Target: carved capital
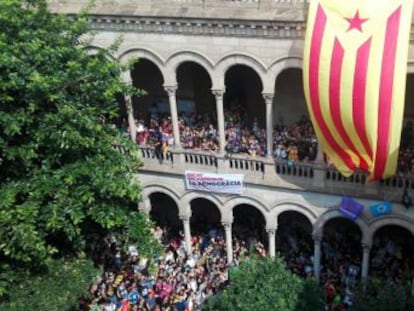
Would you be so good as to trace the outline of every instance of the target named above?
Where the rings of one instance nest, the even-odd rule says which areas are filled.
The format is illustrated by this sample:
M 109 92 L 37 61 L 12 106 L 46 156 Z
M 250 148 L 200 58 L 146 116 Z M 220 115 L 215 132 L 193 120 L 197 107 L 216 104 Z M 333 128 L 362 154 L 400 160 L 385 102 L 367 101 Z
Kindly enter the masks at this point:
M 313 234 L 312 237 L 315 243 L 320 243 L 322 240 L 323 236 L 320 234 Z
M 232 222 L 226 221 L 224 222 L 222 222 L 222 224 L 225 230 L 230 230 L 232 226 Z
M 138 202 L 138 209 L 139 211 L 149 215 L 151 209 L 151 205 L 150 200 L 146 199 L 145 200 Z
M 218 89 L 212 89 L 212 91 L 211 89 L 212 93 L 216 98 L 216 100 L 218 99 L 222 99 L 225 92 L 224 90 Z
M 121 73 L 121 80 L 124 85 L 131 86 L 133 85 L 132 77 L 131 76 L 131 72 L 129 71 L 125 71 Z
M 179 215 L 179 218 L 182 222 L 183 220 L 183 223 L 191 221 L 190 220 L 190 216 L 186 215 Z
M 268 234 L 275 235 L 277 230 L 278 229 L 272 228 L 267 228 L 266 231 Z
M 262 95 L 265 101 L 265 103 L 271 105 L 273 102 L 274 94 L 272 93 L 262 93 Z
M 122 81 L 122 84 L 126 86 L 133 86 L 133 84 L 132 80 L 127 80 L 129 81 Z
M 362 243 L 361 246 L 362 246 L 363 252 L 370 252 L 371 248 L 371 245 L 364 243 Z
M 168 85 L 170 86 L 164 85 L 164 88 L 166 92 L 167 92 L 169 97 L 174 96 L 175 96 L 176 92 L 178 88 L 178 86 L 176 85 Z

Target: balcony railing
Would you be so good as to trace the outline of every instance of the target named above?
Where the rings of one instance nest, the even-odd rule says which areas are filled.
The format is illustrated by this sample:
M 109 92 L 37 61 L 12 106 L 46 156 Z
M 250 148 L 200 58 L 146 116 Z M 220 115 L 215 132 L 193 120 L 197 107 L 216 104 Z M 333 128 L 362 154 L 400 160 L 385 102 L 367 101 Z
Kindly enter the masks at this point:
M 149 163 L 161 163 L 161 165 L 164 161 L 167 163 L 173 163 L 174 161 L 173 157 L 173 153 L 169 152 L 164 153 L 160 151 L 157 151 L 153 148 L 140 148 L 140 155 L 144 162 Z
M 192 152 L 184 152 L 183 155 L 184 155 L 185 163 L 188 165 L 197 165 L 216 168 L 218 164 L 215 155 L 211 154 L 200 153 Z
M 311 164 L 299 162 L 295 163 L 290 163 L 286 161 L 275 161 L 275 166 L 276 174 L 280 175 L 281 176 L 291 176 L 303 178 L 313 178 L 314 176 L 313 165 Z
M 349 177 L 345 177 L 338 171 L 333 167 L 327 167 L 326 170 L 325 176 L 326 180 L 330 180 L 332 182 L 336 182 L 352 184 L 365 184 L 367 180 L 367 174 L 363 172 L 358 171 Z
M 406 187 L 414 196 L 414 176 L 396 176 L 380 182 L 367 184 L 367 174 L 363 172 L 357 172 L 349 177 L 344 177 L 333 167 L 319 163 L 303 162 L 290 163 L 286 161 L 276 161 L 272 159 L 257 157 L 250 157 L 238 155 L 222 155 L 189 150 L 157 152 L 153 148 L 140 146 L 140 155 L 143 161 L 142 171 L 149 171 L 182 174 L 188 169 L 214 173 L 236 173 L 244 175 L 246 183 L 261 184 L 267 186 L 298 189 L 344 195 L 345 194 L 373 199 L 386 199 L 399 202 Z
M 264 173 L 264 165 L 263 161 L 257 159 L 242 157 L 235 156 L 227 157 L 227 161 L 229 162 L 229 168 L 230 170 L 239 171 L 247 173 L 252 173 L 250 172 L 262 174 Z

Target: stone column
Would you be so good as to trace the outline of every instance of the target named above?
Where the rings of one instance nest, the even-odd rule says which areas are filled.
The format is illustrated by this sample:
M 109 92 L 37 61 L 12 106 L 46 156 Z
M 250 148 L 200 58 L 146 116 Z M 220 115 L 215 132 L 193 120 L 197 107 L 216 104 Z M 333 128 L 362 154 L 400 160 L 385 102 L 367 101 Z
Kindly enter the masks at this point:
M 220 153 L 224 154 L 225 152 L 226 141 L 225 140 L 225 134 L 224 117 L 223 100 L 224 90 L 214 90 L 213 88 L 212 92 L 215 97 L 216 101 L 217 122 L 219 141 L 219 147 Z
M 272 228 L 271 229 L 267 229 L 268 236 L 269 250 L 269 254 L 271 258 L 274 258 L 276 254 L 276 244 L 275 246 L 276 240 L 275 238 L 276 234 L 276 229 Z
M 128 125 L 129 127 L 131 140 L 135 143 L 136 143 L 137 128 L 136 126 L 133 107 L 132 100 L 131 96 L 127 95 L 125 95 L 124 98 L 125 98 L 125 102 L 128 120 Z
M 131 139 L 135 144 L 136 142 L 137 128 L 136 126 L 134 112 L 133 106 L 132 99 L 130 95 L 124 95 L 124 99 L 126 108 L 128 123 L 130 134 Z M 121 75 L 121 79 L 123 84 L 126 86 L 132 86 L 133 88 L 133 82 L 131 79 L 131 75 L 130 71 L 124 71 Z
M 232 235 L 232 223 L 228 222 L 224 222 L 223 224 L 225 232 L 226 245 L 227 255 L 227 261 L 228 265 L 231 265 L 233 261 L 233 254 Z
M 151 209 L 151 204 L 149 199 L 143 199 L 142 201 L 138 202 L 138 209 L 139 211 L 144 213 L 148 215 L 149 216 Z
M 184 234 L 185 243 L 187 254 L 190 255 L 192 254 L 192 243 L 191 238 L 190 221 L 190 217 L 188 216 L 181 216 L 180 218 L 182 221 L 183 222 Z
M 318 148 L 317 152 L 317 156 L 314 162 L 313 169 L 314 177 L 312 180 L 312 185 L 317 188 L 324 189 L 325 189 L 326 173 L 328 168 L 324 160 L 324 154 L 322 150 L 321 146 L 318 141 L 317 148 Z
M 316 281 L 319 281 L 320 277 L 320 272 L 321 252 L 321 243 L 322 237 L 320 236 L 313 236 L 314 242 L 314 265 L 313 269 L 314 271 L 314 277 Z
M 266 156 L 268 157 L 272 157 L 273 151 L 273 102 L 274 94 L 270 93 L 263 93 L 263 97 L 265 102 L 266 108 L 266 140 L 267 152 Z
M 324 152 L 323 152 L 321 144 L 318 141 L 317 148 L 317 156 L 315 160 L 315 162 L 322 164 L 325 164 L 324 156 Z
M 178 117 L 176 99 L 176 95 L 177 85 L 173 85 L 169 86 L 164 85 L 164 89 L 168 94 L 169 100 L 169 104 L 171 117 L 173 129 L 174 144 L 174 148 L 177 149 L 181 149 L 180 134 L 179 132 Z
M 362 245 L 363 251 L 362 265 L 361 274 L 361 278 L 362 280 L 366 280 L 368 276 L 369 267 L 370 253 L 371 247 L 368 245 L 364 245 L 364 244 Z

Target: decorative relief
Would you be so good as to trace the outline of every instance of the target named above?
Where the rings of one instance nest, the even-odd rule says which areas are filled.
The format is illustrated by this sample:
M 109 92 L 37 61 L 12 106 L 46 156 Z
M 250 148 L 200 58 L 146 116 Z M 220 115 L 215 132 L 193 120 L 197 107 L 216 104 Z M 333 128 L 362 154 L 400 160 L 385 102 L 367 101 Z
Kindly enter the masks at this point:
M 212 94 L 216 97 L 216 101 L 218 99 L 222 99 L 225 92 L 226 91 L 222 90 L 214 89 L 213 91 L 212 89 Z
M 262 94 L 266 104 L 272 104 L 274 96 L 274 94 L 272 93 L 264 93 Z
M 98 30 L 129 31 L 151 33 L 160 33 L 192 35 L 246 37 L 277 39 L 303 39 L 305 31 L 305 25 L 303 21 L 294 21 L 290 22 L 276 21 L 258 21 L 242 20 L 244 21 L 220 20 L 182 19 L 174 19 L 163 17 L 138 17 L 116 16 L 97 16 L 91 15 L 89 18 L 93 29 Z
M 252 11 L 254 19 L 254 12 L 262 16 L 255 20 L 238 20 L 233 17 L 216 19 L 209 17 L 205 19 L 194 17 L 188 18 L 176 17 L 172 18 L 165 15 L 156 17 L 144 16 L 123 16 L 116 8 L 110 13 L 104 11 L 97 15 L 91 14 L 90 19 L 93 30 L 105 30 L 156 33 L 178 34 L 191 35 L 246 37 L 277 39 L 303 39 L 305 34 L 305 18 L 309 0 L 169 0 L 135 0 L 145 7 L 159 9 L 172 6 L 187 8 L 194 7 L 202 11 L 206 9 L 221 9 L 221 4 L 231 5 Z M 55 12 L 61 10 L 60 0 L 48 0 L 51 7 Z M 414 26 L 410 34 L 410 43 L 414 43 Z M 271 12 L 267 21 L 263 19 L 263 13 L 269 13 Z M 77 0 L 82 3 L 88 0 Z M 258 7 L 248 7 L 253 5 Z
M 169 97 L 175 96 L 176 92 L 178 88 L 178 86 L 176 85 L 173 85 L 169 86 L 164 86 L 165 91 L 168 93 Z
M 273 235 L 277 234 L 276 233 L 276 230 L 278 229 L 266 229 L 267 233 Z

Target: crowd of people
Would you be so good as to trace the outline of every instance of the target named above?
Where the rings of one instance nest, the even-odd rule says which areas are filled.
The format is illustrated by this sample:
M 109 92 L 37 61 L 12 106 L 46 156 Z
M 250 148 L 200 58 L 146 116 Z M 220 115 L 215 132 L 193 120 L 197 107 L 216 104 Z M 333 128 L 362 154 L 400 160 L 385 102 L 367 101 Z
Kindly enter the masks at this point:
M 353 305 L 355 289 L 361 277 L 362 252 L 360 231 L 339 220 L 325 229 L 321 245 L 321 256 L 320 281 L 323 286 L 328 310 L 349 310 Z M 395 228 L 388 228 L 387 230 L 375 235 L 370 256 L 369 273 L 370 277 L 386 280 L 395 284 L 401 284 L 412 281 L 413 275 L 413 259 L 412 255 L 413 243 L 409 244 L 404 238 L 405 234 Z M 290 220 L 287 225 L 279 226 L 277 243 L 278 249 L 285 259 L 288 270 L 306 279 L 313 278 L 314 260 L 314 243 L 311 237 L 310 228 L 306 228 L 301 224 Z
M 154 235 L 164 247 L 165 253 L 151 264 L 147 258 L 140 257 L 136 248 L 132 247 L 125 254 L 115 240 L 108 240 L 105 258 L 105 272 L 90 286 L 88 297 L 82 297 L 80 304 L 82 310 L 104 311 L 169 310 L 179 311 L 190 310 L 201 310 L 201 306 L 207 298 L 215 294 L 226 286 L 228 281 L 227 269 L 226 246 L 223 231 L 213 227 L 204 234 L 192 235 L 192 255 L 188 256 L 185 247 L 183 236 L 181 232 L 177 235 L 172 235 L 169 230 L 158 227 L 154 231 Z M 260 256 L 266 256 L 264 246 L 256 240 L 250 240 L 246 241 L 234 238 L 234 265 L 238 265 L 243 258 L 248 258 L 253 251 Z
M 260 126 L 257 118 L 253 118 L 253 122 L 249 122 L 245 112 L 238 106 L 224 109 L 225 123 L 225 149 L 228 154 L 244 154 L 254 157 L 267 156 L 266 133 L 265 128 Z M 304 116 L 292 126 L 279 124 L 274 127 L 273 132 L 272 153 L 275 159 L 294 161 L 312 161 L 316 159 L 317 153 L 317 140 L 310 120 Z M 215 152 L 219 151 L 219 139 L 215 115 L 210 113 L 198 114 L 194 112 L 189 113 L 181 112 L 178 118 L 181 146 L 185 149 L 189 149 L 197 151 Z M 137 117 L 136 122 L 137 133 L 136 140 L 137 144 L 154 147 L 159 147 L 164 153 L 174 145 L 172 123 L 170 115 L 152 110 L 148 117 Z M 121 128 L 128 128 L 125 120 L 116 123 Z
M 273 127 L 272 156 L 277 160 L 286 161 L 290 164 L 300 161 L 309 162 L 316 160 L 318 152 L 318 144 L 312 124 L 308 117 L 302 116 L 297 122 L 291 125 L 277 124 Z M 229 154 L 242 154 L 254 157 L 263 157 L 267 155 L 266 132 L 265 128 L 260 125 L 257 118 L 249 122 L 245 112 L 238 106 L 225 108 L 224 112 L 225 120 L 225 151 Z M 219 142 L 216 117 L 214 113 L 198 114 L 194 112 L 189 113 L 181 112 L 178 118 L 181 147 L 196 151 L 215 152 L 219 151 Z M 145 117 L 137 117 L 136 122 L 137 133 L 136 140 L 138 145 L 155 147 L 165 155 L 172 148 L 174 141 L 171 117 L 165 113 L 159 113 L 154 109 Z M 414 131 L 412 122 L 406 122 L 402 132 L 401 143 L 398 160 L 398 176 L 414 175 L 414 147 L 413 143 Z M 117 126 L 127 135 L 129 131 L 127 121 L 123 119 L 116 122 Z M 329 159 L 325 159 L 326 163 L 330 164 Z
M 398 159 L 398 169 L 397 174 L 401 176 L 405 176 L 409 174 L 414 175 L 414 128 L 412 123 L 413 122 L 409 121 L 404 124 L 401 135 L 400 147 Z
M 339 224 L 330 228 L 331 232 L 326 232 L 322 241 L 321 280 L 325 287 L 325 293 L 329 304 L 333 304 L 342 305 L 347 308 L 352 306 L 352 295 L 356 285 L 361 276 L 361 270 L 362 252 L 359 232 L 350 230 L 349 226 Z M 339 302 L 334 299 L 338 297 L 341 298 Z
M 164 248 L 163 255 L 153 260 L 141 257 L 135 247 L 130 247 L 126 253 L 114 238 L 107 240 L 106 252 L 103 258 L 105 272 L 90 286 L 88 297 L 83 297 L 80 301 L 81 310 L 106 311 L 129 311 L 176 310 L 181 311 L 200 310 L 208 297 L 215 295 L 228 285 L 228 271 L 229 265 L 227 261 L 226 243 L 223 230 L 209 225 L 209 229 L 192 236 L 192 255 L 188 256 L 185 246 L 184 237 L 181 231 L 174 235 L 170 229 L 158 227 L 154 228 L 154 235 Z M 361 275 L 361 267 L 362 253 L 359 232 L 352 230 L 345 224 L 337 224 L 326 229 L 321 245 L 322 249 L 320 280 L 323 286 L 328 310 L 347 310 L 353 304 L 353 292 Z M 411 256 L 403 249 L 402 244 L 389 236 L 383 234 L 375 237 L 371 257 L 371 275 L 395 282 L 412 279 Z M 279 227 L 277 238 L 278 250 L 285 260 L 287 268 L 292 272 L 307 280 L 313 278 L 314 249 L 311 235 L 298 225 Z M 261 240 L 258 234 L 236 225 L 233 231 L 233 266 L 239 265 L 242 260 L 248 260 L 252 253 L 262 258 L 267 256 L 265 241 Z
M 347 231 L 343 231 L 341 227 L 334 227 L 339 230 L 332 232 L 326 232 L 322 241 L 322 255 L 321 262 L 320 281 L 324 288 L 324 293 L 326 301 L 326 307 L 328 311 L 346 310 L 351 307 L 353 302 L 352 295 L 354 288 L 360 276 L 360 255 L 354 250 L 359 249 L 357 237 Z M 287 267 L 292 273 L 296 274 L 305 279 L 312 279 L 314 274 L 314 254 L 313 241 L 309 232 L 300 226 L 284 226 L 279 233 L 280 237 L 277 242 L 281 253 L 285 259 Z
M 414 250 L 412 245 L 408 248 L 406 242 L 404 233 L 395 231 L 393 235 L 399 237 L 396 239 L 390 239 L 388 235 L 384 234 L 375 238 L 373 242 L 373 250 L 371 254 L 371 265 L 370 272 L 372 276 L 390 280 L 396 282 L 399 280 L 412 280 L 412 268 L 413 262 L 411 261 L 411 254 Z

